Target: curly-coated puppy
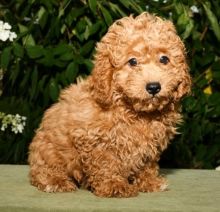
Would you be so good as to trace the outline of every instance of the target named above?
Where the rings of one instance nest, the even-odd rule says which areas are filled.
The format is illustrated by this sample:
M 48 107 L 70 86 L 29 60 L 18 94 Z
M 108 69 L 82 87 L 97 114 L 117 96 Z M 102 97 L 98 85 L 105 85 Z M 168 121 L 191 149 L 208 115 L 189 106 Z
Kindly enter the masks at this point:
M 144 13 L 135 18 L 131 16 L 123 18 L 115 22 L 109 29 L 107 33 L 97 45 L 97 51 L 91 76 L 85 80 L 73 85 L 62 91 L 58 102 L 46 111 L 41 124 L 30 146 L 29 162 L 31 183 L 39 189 L 48 192 L 63 192 L 74 191 L 80 185 L 91 190 L 96 196 L 109 197 L 128 197 L 135 196 L 140 192 L 164 191 L 167 186 L 166 180 L 159 175 L 157 163 L 162 152 L 176 133 L 176 124 L 181 121 L 179 100 L 190 91 L 191 82 L 185 57 L 185 49 L 172 23 L 150 14 Z

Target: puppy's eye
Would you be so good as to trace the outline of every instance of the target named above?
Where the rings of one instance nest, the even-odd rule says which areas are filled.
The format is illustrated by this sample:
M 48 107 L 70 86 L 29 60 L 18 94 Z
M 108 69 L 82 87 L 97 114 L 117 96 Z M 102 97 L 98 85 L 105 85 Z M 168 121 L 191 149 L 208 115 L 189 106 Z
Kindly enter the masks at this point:
M 165 65 L 169 63 L 170 60 L 169 59 L 167 56 L 161 56 L 160 59 L 160 63 L 166 64 Z
M 139 63 L 137 63 L 137 59 L 135 58 L 131 58 L 128 62 L 130 66 L 135 66 Z

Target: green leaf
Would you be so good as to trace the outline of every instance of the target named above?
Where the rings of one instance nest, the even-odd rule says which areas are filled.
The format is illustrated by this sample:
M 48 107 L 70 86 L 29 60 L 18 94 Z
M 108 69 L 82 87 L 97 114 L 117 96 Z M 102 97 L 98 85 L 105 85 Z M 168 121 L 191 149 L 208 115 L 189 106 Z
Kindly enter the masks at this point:
M 50 41 L 50 39 L 59 38 L 61 34 L 62 20 L 55 16 L 52 16 L 51 20 L 50 21 L 51 25 L 50 23 L 50 29 L 48 31 L 47 37 Z
M 219 72 L 220 74 L 220 58 L 219 60 L 213 63 L 212 66 L 212 70 L 215 72 Z
M 75 54 L 74 57 L 74 61 L 78 64 L 83 64 L 84 62 L 84 58 L 79 54 Z
M 45 88 L 45 84 L 46 80 L 48 77 L 47 75 L 44 75 L 42 79 L 41 78 L 38 84 L 38 90 L 42 92 L 43 92 Z
M 91 52 L 91 51 L 94 47 L 95 43 L 95 41 L 91 40 L 89 40 L 80 50 L 80 54 L 84 56 Z
M 77 21 L 76 29 L 75 27 L 76 30 L 79 34 L 84 32 L 86 28 L 87 24 L 87 23 L 85 19 L 81 19 L 78 23 Z
M 24 50 L 23 46 L 18 43 L 14 43 L 13 48 L 14 55 L 21 58 L 24 56 Z
M 11 84 L 13 87 L 19 74 L 20 68 L 20 60 L 16 60 L 16 63 L 14 68 L 12 69 L 11 70 L 10 78 L 11 82 Z
M 93 23 L 90 27 L 89 25 L 89 33 L 88 37 L 96 33 L 98 33 L 96 32 L 100 29 L 101 25 L 101 21 L 100 20 L 98 21 L 94 24 Z
M 63 61 L 59 59 L 54 59 L 53 65 L 58 67 L 61 68 L 65 68 L 66 66 L 66 61 Z
M 67 53 L 63 54 L 59 57 L 60 60 L 65 61 L 69 61 L 73 59 L 73 53 L 71 52 L 65 52 Z
M 183 34 L 182 33 L 182 38 L 185 39 L 189 37 L 194 27 L 194 21 L 190 19 L 188 23 L 187 25 L 186 23 L 186 28 Z
M 44 49 L 43 53 L 44 55 L 44 57 L 37 60 L 37 62 L 44 65 L 44 66 L 51 67 L 56 63 L 56 59 L 54 57 L 53 53 L 50 48 L 48 49 Z
M 6 69 L 7 69 L 8 66 L 11 58 L 11 53 L 12 47 L 8 47 L 4 48 L 4 49 L 1 54 L 1 68 Z
M 44 52 L 44 48 L 41 46 L 38 45 L 34 46 L 27 46 L 26 49 L 28 56 L 33 59 L 39 58 L 43 56 Z
M 25 35 L 22 39 L 23 46 L 24 45 L 30 45 L 34 46 L 36 44 L 34 39 L 32 35 L 31 36 L 30 31 L 26 26 L 19 24 L 18 23 L 19 30 L 21 34 Z
M 21 24 L 18 24 L 19 29 L 20 33 L 25 33 L 29 31 L 27 27 Z
M 32 73 L 31 77 L 31 81 L 30 96 L 30 100 L 32 100 L 36 92 L 37 85 L 38 79 L 38 72 L 37 67 L 36 65 Z
M 218 92 L 214 93 L 210 95 L 208 100 L 210 104 L 210 105 L 214 105 L 216 108 L 216 106 L 220 107 L 220 93 L 216 93 Z
M 23 90 L 25 90 L 26 87 L 29 87 L 29 83 L 31 72 L 30 70 L 26 70 L 23 78 L 20 84 L 20 88 Z
M 178 19 L 177 24 L 178 25 L 186 27 L 184 26 L 187 25 L 189 21 L 189 16 L 185 13 L 187 12 L 185 12 L 181 14 Z
M 111 16 L 107 9 L 106 9 L 100 4 L 99 6 L 103 15 L 105 21 L 108 26 L 110 26 L 111 25 L 113 21 Z
M 184 13 L 184 8 L 183 4 L 176 0 L 175 0 L 175 4 L 174 4 L 177 14 L 180 15 Z
M 94 65 L 90 59 L 86 59 L 85 58 L 84 63 L 86 66 L 89 72 L 91 72 L 94 66 Z
M 84 35 L 85 40 L 87 40 L 88 39 L 90 35 L 89 26 L 87 25 L 85 30 Z
M 74 21 L 76 21 L 77 18 L 85 13 L 86 7 L 81 7 L 79 8 L 72 8 L 72 9 L 68 14 L 66 20 L 65 20 L 68 26 L 71 26 Z
M 73 59 L 73 52 L 71 46 L 67 44 L 62 43 L 60 44 L 56 47 L 54 48 L 52 52 L 53 52 L 54 57 L 61 62 L 60 64 L 64 62 L 62 61 L 69 61 Z
M 183 104 L 184 108 L 188 111 L 186 112 L 194 112 L 196 107 L 197 102 L 194 97 L 190 96 L 187 98 L 185 98 L 184 102 L 183 100 Z
M 130 1 L 131 8 L 133 9 L 138 13 L 140 13 L 144 11 L 135 1 Z
M 215 15 L 211 10 L 209 7 L 210 4 L 207 2 L 206 2 L 202 3 L 202 4 L 205 10 L 207 16 L 214 32 L 214 33 L 216 36 L 219 42 L 220 40 L 220 28 L 217 17 Z
M 68 82 L 68 81 L 63 73 L 64 72 L 60 73 L 57 73 L 56 76 L 56 81 L 60 83 L 58 84 L 62 84 L 65 88 L 66 87 L 72 82 Z
M 79 71 L 79 67 L 77 63 L 75 62 L 71 62 L 68 66 L 65 72 L 65 76 L 68 81 L 68 82 L 72 83 L 76 78 Z
M 143 9 L 134 1 L 123 0 L 119 0 L 122 5 L 128 9 L 132 9 L 139 13 L 143 12 Z
M 61 18 L 64 14 L 64 9 L 62 7 L 59 11 L 58 17 Z
M 52 78 L 49 83 L 49 92 L 50 96 L 53 101 L 57 101 L 59 94 L 59 88 L 56 81 L 54 81 L 56 80 Z
M 129 9 L 130 5 L 129 1 L 125 0 L 119 0 L 119 1 L 122 5 L 128 9 Z
M 68 52 L 72 50 L 70 45 L 69 45 L 65 43 L 61 43 L 57 45 L 52 51 L 53 51 L 53 55 L 61 55 L 67 52 L 68 50 Z
M 41 6 L 39 11 L 38 12 L 37 16 L 39 21 L 38 21 L 42 29 L 43 28 L 44 28 L 47 22 L 48 17 L 48 13 L 46 9 L 42 6 Z
M 93 13 L 94 14 L 96 14 L 97 1 L 95 0 L 88 0 L 89 6 L 91 10 Z
M 120 9 L 122 8 L 118 8 L 120 7 L 116 4 L 112 4 L 114 3 L 109 2 L 110 8 L 116 13 L 117 13 L 122 17 L 126 16 L 126 13 L 125 12 Z

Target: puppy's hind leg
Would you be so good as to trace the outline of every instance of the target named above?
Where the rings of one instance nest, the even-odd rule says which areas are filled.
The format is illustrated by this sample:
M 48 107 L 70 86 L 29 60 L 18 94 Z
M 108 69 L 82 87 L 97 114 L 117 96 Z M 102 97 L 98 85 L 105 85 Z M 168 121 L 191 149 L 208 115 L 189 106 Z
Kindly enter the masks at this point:
M 39 140 L 39 136 L 37 135 L 34 140 L 30 146 L 29 165 L 30 163 L 30 178 L 31 184 L 35 186 L 40 190 L 47 192 L 68 192 L 73 191 L 77 189 L 77 187 L 73 181 L 72 176 L 74 179 L 74 173 L 79 173 L 81 173 L 73 168 L 75 164 L 73 158 L 78 156 L 73 154 L 74 152 L 71 147 L 67 147 L 61 146 L 57 147 L 54 143 L 50 142 L 45 143 L 45 141 Z M 79 174 L 78 174 L 77 178 L 80 178 Z M 71 170 L 72 173 L 70 173 L 70 168 Z
M 68 177 L 65 172 L 56 167 L 42 166 L 33 166 L 31 169 L 30 174 L 31 184 L 35 186 L 40 190 L 47 192 L 68 192 L 73 191 L 77 189 L 76 185 L 70 180 L 72 179 Z

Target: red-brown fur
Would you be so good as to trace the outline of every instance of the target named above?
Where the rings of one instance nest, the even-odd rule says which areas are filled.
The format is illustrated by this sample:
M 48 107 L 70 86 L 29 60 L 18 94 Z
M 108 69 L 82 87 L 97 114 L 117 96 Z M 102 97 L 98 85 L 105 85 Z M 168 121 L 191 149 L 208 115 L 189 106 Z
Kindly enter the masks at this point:
M 167 185 L 165 179 L 159 176 L 157 163 L 162 152 L 176 133 L 176 126 L 181 120 L 179 100 L 190 91 L 191 82 L 185 57 L 185 47 L 178 36 L 172 23 L 150 14 L 144 13 L 134 18 L 132 16 L 123 18 L 115 22 L 104 37 L 97 45 L 97 52 L 95 58 L 94 67 L 91 76 L 77 84 L 73 84 L 61 92 L 59 101 L 46 111 L 41 124 L 30 146 L 29 162 L 31 183 L 39 189 L 48 192 L 65 192 L 77 190 L 77 185 L 81 185 L 92 190 L 96 195 L 104 197 L 126 197 L 135 196 L 140 192 L 149 192 L 165 190 Z M 146 84 L 153 81 L 159 81 L 161 85 L 161 91 L 153 97 L 145 89 Z M 160 55 L 167 55 L 170 60 L 168 64 L 163 64 L 159 62 Z M 134 67 L 128 64 L 128 60 L 135 57 L 139 64 Z

